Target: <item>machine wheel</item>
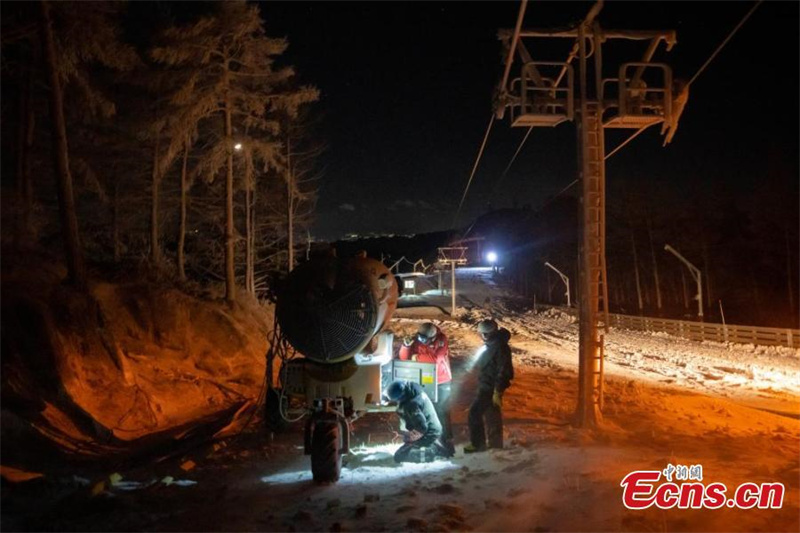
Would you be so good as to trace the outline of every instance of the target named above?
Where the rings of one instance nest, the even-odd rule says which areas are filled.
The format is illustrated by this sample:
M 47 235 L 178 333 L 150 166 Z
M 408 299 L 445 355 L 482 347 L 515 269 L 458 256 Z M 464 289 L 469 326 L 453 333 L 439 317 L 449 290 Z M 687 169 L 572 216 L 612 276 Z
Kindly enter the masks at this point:
M 313 429 L 311 457 L 313 479 L 317 482 L 327 483 L 339 481 L 342 462 L 342 441 L 340 431 L 340 426 L 337 420 L 325 419 L 316 422 Z
M 279 432 L 286 428 L 287 424 L 286 420 L 282 417 L 280 412 L 281 406 L 281 400 L 283 400 L 283 405 L 284 413 L 288 405 L 288 399 L 285 397 L 281 398 L 281 390 L 276 388 L 271 388 L 267 391 L 265 403 L 265 420 L 268 431 Z

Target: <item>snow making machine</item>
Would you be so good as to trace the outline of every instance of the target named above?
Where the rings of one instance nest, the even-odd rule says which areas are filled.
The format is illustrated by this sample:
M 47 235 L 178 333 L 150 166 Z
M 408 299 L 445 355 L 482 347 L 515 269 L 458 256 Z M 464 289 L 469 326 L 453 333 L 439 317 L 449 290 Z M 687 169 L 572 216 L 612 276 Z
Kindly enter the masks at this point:
M 351 422 L 366 413 L 393 411 L 394 407 L 383 403 L 382 391 L 393 378 L 403 378 L 420 383 L 432 399 L 436 401 L 436 372 L 433 364 L 393 360 L 393 334 L 387 327 L 398 302 L 398 289 L 395 277 L 384 264 L 361 253 L 352 258 L 340 259 L 333 254 L 314 258 L 294 269 L 277 295 L 276 315 L 278 330 L 268 362 L 267 420 L 280 423 L 292 422 L 305 417 L 304 453 L 311 456 L 311 467 L 314 480 L 320 482 L 336 482 L 339 478 L 343 455 L 349 452 Z M 282 345 L 287 349 L 278 355 L 281 359 L 277 388 L 273 388 L 272 372 L 276 351 Z

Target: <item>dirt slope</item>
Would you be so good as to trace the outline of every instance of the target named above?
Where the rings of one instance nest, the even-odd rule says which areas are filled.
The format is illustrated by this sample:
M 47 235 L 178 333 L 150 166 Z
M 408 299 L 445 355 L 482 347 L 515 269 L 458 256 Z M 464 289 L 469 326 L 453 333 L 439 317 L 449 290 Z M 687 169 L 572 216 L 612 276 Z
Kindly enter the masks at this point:
M 147 283 L 116 284 L 105 282 L 94 283 L 86 295 L 59 285 L 57 272 L 50 270 L 50 275 L 3 275 L 2 324 L 3 464 L 7 466 L 28 456 L 45 453 L 53 443 L 56 449 L 79 454 L 102 455 L 152 442 L 155 435 L 175 437 L 203 419 L 238 408 L 258 395 L 263 379 L 266 333 L 272 324 L 272 310 L 244 298 L 233 305 L 196 298 L 173 288 Z

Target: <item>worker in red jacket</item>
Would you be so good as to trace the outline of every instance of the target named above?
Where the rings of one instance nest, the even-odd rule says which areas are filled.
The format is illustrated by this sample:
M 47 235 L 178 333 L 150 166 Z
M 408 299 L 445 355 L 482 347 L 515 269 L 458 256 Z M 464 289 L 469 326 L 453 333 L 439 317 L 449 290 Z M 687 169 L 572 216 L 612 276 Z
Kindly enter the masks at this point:
M 435 364 L 437 372 L 437 400 L 435 408 L 443 430 L 442 440 L 445 446 L 450 452 L 454 451 L 452 440 L 452 432 L 450 416 L 450 403 L 452 375 L 449 358 L 449 345 L 447 337 L 439 328 L 430 322 L 421 324 L 415 337 L 406 337 L 399 352 L 399 359 Z

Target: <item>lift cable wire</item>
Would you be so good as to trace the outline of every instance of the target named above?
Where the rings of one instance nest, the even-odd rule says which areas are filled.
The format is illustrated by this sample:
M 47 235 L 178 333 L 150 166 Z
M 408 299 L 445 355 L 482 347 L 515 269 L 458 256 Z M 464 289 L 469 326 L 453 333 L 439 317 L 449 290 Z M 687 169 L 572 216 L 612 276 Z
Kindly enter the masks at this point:
M 527 0 L 522 0 L 519 11 L 514 33 L 506 62 L 502 81 L 500 87 L 504 91 L 506 85 L 518 40 L 527 5 Z M 477 157 L 453 220 L 452 227 L 455 228 L 459 216 L 472 181 L 482 156 L 491 130 L 494 122 L 495 116 L 493 111 Z
M 483 140 L 467 183 L 463 193 L 457 210 L 452 223 L 452 227 L 455 228 L 459 216 L 472 181 L 481 159 L 490 133 L 494 122 L 495 117 L 493 112 L 490 118 Z
M 693 76 L 685 86 L 686 91 L 691 85 L 708 66 L 760 5 L 765 0 L 758 0 L 755 4 L 725 39 L 720 44 Z M 533 128 L 531 127 L 523 138 L 509 163 L 501 175 L 492 193 L 498 188 L 518 156 L 521 150 L 528 138 Z M 641 128 L 635 132 L 613 150 L 604 156 L 605 161 L 616 153 L 646 130 L 650 125 Z M 573 186 L 578 183 L 578 180 L 574 180 L 558 193 L 543 204 L 543 208 Z M 483 145 L 479 154 L 479 160 L 482 153 Z M 462 197 L 462 204 L 467 191 L 465 190 L 464 197 Z M 521 20 L 521 16 L 518 22 L 518 27 Z M 473 176 L 474 171 L 477 166 L 477 161 L 476 166 L 473 170 Z M 469 182 L 466 188 L 469 189 Z M 471 174 L 470 181 L 473 179 Z M 459 213 L 461 208 L 460 204 Z
M 737 25 L 700 68 L 689 81 L 686 86 L 688 88 L 699 76 L 735 34 L 761 4 L 764 0 L 759 0 L 750 10 Z
M 505 168 L 500 177 L 495 184 L 491 193 L 490 198 L 491 199 L 499 188 L 503 181 L 522 149 L 529 136 L 533 130 L 533 125 L 528 130 L 518 146 L 518 147 L 508 164 Z
M 644 125 L 631 135 L 624 141 L 621 143 L 610 152 L 604 156 L 604 160 L 608 159 L 620 150 L 639 135 L 645 131 L 646 129 L 655 124 L 655 123 Z
M 509 163 L 501 175 L 494 187 L 490 196 L 490 200 L 494 195 L 521 151 L 534 127 L 532 125 L 528 130 L 511 159 Z M 603 5 L 602 1 L 598 1 L 593 5 L 582 24 L 587 25 L 591 23 L 597 16 Z M 567 64 L 571 63 L 575 58 L 579 51 L 579 43 L 577 38 L 565 62 Z M 557 79 L 553 85 L 557 87 L 567 71 L 566 64 L 562 69 Z M 507 65 L 506 72 L 510 71 L 510 61 Z M 521 17 L 518 21 L 518 27 L 521 21 Z M 595 51 L 592 48 L 592 53 Z
M 738 31 L 754 12 L 761 4 L 764 0 L 758 0 L 755 4 L 714 51 L 688 82 L 682 90 L 687 91 L 691 85 L 708 66 L 730 40 Z M 617 152 L 634 139 L 651 125 L 646 125 L 639 129 L 605 156 L 606 160 Z

